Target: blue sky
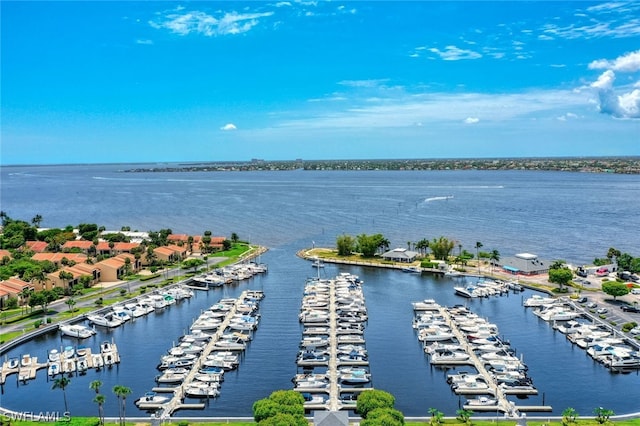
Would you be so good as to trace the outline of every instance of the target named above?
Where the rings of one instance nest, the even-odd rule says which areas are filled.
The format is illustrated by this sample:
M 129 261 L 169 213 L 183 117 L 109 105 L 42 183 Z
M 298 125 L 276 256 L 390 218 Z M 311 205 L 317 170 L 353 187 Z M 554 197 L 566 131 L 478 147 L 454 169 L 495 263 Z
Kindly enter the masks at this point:
M 239 2 L 21 2 L 1 1 L 1 164 L 27 164 L 194 161 L 325 159 L 640 155 L 640 2 L 509 2 L 261 1 Z

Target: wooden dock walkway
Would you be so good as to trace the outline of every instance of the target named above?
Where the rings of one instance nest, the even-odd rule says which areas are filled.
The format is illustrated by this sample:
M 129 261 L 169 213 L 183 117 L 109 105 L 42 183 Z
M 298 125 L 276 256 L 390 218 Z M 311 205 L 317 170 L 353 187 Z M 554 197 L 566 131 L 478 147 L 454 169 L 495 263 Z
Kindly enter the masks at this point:
M 164 388 L 160 387 L 154 388 L 154 391 L 173 392 L 173 397 L 167 402 L 163 404 L 146 404 L 142 403 L 138 405 L 141 409 L 153 409 L 160 410 L 160 418 L 169 417 L 176 411 L 182 409 L 205 409 L 205 403 L 185 403 L 184 400 L 186 396 L 185 389 L 194 382 L 194 379 L 203 365 L 203 361 L 215 350 L 221 349 L 216 344 L 221 338 L 225 330 L 229 325 L 238 308 L 241 304 L 246 302 L 247 296 L 251 291 L 246 289 L 236 300 L 225 316 L 224 319 L 214 335 L 208 342 L 202 351 L 194 364 L 181 384 L 171 388 Z M 165 390 L 163 389 L 171 389 L 171 391 Z
M 445 318 L 448 325 L 459 342 L 469 356 L 469 359 L 463 364 L 469 364 L 474 366 L 478 372 L 485 380 L 490 388 L 475 391 L 471 390 L 464 391 L 467 394 L 473 395 L 492 394 L 497 401 L 497 405 L 489 406 L 471 405 L 465 405 L 464 408 L 475 411 L 500 411 L 508 414 L 511 416 L 518 416 L 518 412 L 523 411 L 552 411 L 552 407 L 548 406 L 517 406 L 514 402 L 507 400 L 507 395 L 528 395 L 537 394 L 537 389 L 505 389 L 498 385 L 493 375 L 485 368 L 485 364 L 477 355 L 466 338 L 457 325 L 446 308 L 441 307 L 438 312 Z

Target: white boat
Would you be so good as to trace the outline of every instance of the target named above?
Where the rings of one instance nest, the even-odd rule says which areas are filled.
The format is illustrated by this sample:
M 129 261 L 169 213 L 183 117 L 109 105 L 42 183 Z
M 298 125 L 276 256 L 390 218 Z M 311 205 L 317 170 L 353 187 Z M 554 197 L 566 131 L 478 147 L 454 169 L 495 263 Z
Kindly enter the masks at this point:
M 60 360 L 60 352 L 56 349 L 54 348 L 49 351 L 48 358 L 49 362 L 59 362 Z
M 159 395 L 154 392 L 148 392 L 143 396 L 134 402 L 138 406 L 148 404 L 162 404 L 169 401 L 169 397 Z
M 92 363 L 93 367 L 98 370 L 102 368 L 104 365 L 104 361 L 102 355 L 103 354 L 93 354 L 91 355 Z
M 184 388 L 184 394 L 189 397 L 202 398 L 214 398 L 219 396 L 220 392 L 216 383 L 194 382 Z
M 181 368 L 177 368 L 173 369 L 169 369 L 165 370 L 162 374 L 156 377 L 156 382 L 162 384 L 175 384 L 183 382 L 186 377 L 188 370 Z M 183 370 L 185 372 L 177 372 Z
M 566 321 L 578 318 L 581 314 L 566 307 L 559 305 L 543 305 L 537 310 L 533 311 L 534 314 L 545 321 L 549 322 L 558 321 Z
M 472 399 L 468 399 L 465 405 L 472 407 L 485 406 L 493 406 L 497 405 L 497 399 L 484 396 L 480 396 L 480 397 Z
M 523 301 L 523 306 L 528 307 L 537 307 L 545 305 L 553 304 L 558 300 L 550 297 L 543 297 L 539 295 L 535 294 Z
M 363 369 L 352 369 L 350 372 L 339 373 L 338 377 L 338 381 L 342 384 L 353 385 L 357 385 L 369 383 L 371 380 L 371 374 Z
M 325 265 L 324 265 L 323 261 L 316 257 L 312 263 L 312 267 L 317 268 L 324 268 Z
M 93 324 L 99 326 L 101 326 L 110 328 L 114 328 L 119 326 L 124 322 L 116 316 L 111 314 L 102 315 L 96 314 L 91 314 L 87 316 L 87 320 Z
M 444 350 L 431 354 L 430 362 L 433 364 L 438 364 L 455 363 L 464 362 L 468 361 L 470 357 L 467 353 L 463 352 L 457 351 Z
M 89 327 L 79 324 L 64 324 L 59 327 L 62 334 L 66 336 L 82 339 L 88 338 L 96 334 L 95 330 Z
M 56 362 L 50 362 L 48 366 L 48 375 L 50 376 L 54 376 L 61 373 L 61 366 L 59 361 L 54 361 Z
M 474 285 L 470 284 L 465 286 L 454 286 L 455 294 L 468 298 L 473 298 L 480 297 L 484 295 L 482 291 Z
M 412 302 L 413 309 L 416 310 L 436 310 L 440 308 L 440 305 L 433 299 L 423 299 L 425 300 L 414 302 Z
M 87 371 L 89 367 L 88 360 L 84 355 L 83 357 L 81 357 L 77 358 L 76 363 L 76 367 L 77 371 L 82 373 Z

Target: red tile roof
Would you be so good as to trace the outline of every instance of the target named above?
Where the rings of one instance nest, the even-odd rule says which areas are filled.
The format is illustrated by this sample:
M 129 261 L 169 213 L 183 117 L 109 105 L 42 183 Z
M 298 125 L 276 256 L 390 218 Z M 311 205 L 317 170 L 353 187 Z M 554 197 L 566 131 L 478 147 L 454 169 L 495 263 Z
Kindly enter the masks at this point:
M 24 244 L 31 250 L 37 253 L 40 253 L 45 251 L 48 245 L 48 243 L 43 241 L 28 241 Z
M 61 247 L 64 249 L 79 248 L 85 250 L 89 249 L 93 244 L 93 242 L 92 241 L 80 240 L 74 240 L 72 241 L 68 241 Z
M 33 260 L 42 261 L 48 260 L 55 263 L 59 263 L 63 258 L 77 263 L 86 262 L 87 256 L 81 253 L 35 253 L 32 257 Z

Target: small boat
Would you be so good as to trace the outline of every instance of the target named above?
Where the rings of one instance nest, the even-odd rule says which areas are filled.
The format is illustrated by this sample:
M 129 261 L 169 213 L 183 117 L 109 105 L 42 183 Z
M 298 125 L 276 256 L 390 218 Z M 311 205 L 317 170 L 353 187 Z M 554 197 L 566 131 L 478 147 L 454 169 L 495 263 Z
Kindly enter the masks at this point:
M 465 405 L 472 407 L 485 406 L 493 406 L 497 405 L 497 399 L 484 396 L 483 396 L 476 398 L 472 399 L 468 399 Z
M 371 380 L 371 375 L 366 370 L 362 369 L 353 369 L 339 374 L 338 381 L 343 384 L 352 385 L 357 385 L 369 383 Z
M 324 268 L 325 265 L 324 264 L 322 260 L 316 257 L 312 263 L 312 267 L 317 268 Z
M 31 367 L 31 366 L 33 363 L 33 358 L 28 354 L 24 354 L 26 355 L 22 355 L 22 357 L 20 360 L 20 367 L 23 368 Z
M 219 396 L 220 392 L 217 384 L 213 383 L 197 382 L 193 382 L 189 385 L 184 388 L 184 393 L 187 397 L 204 398 L 215 398 Z
M 537 307 L 545 305 L 553 304 L 557 301 L 555 298 L 547 297 L 543 297 L 539 295 L 535 294 L 523 301 L 523 305 L 526 307 Z
M 148 404 L 162 404 L 169 401 L 169 397 L 165 396 L 158 395 L 154 392 L 146 392 L 142 397 L 135 401 L 135 404 L 138 406 Z
M 81 357 L 77 359 L 76 364 L 76 368 L 78 372 L 82 373 L 87 371 L 88 369 L 88 361 L 86 357 Z
M 60 354 L 58 350 L 56 349 L 51 349 L 49 352 L 48 356 L 48 360 L 51 362 L 56 362 L 60 361 Z
M 15 369 L 19 368 L 20 364 L 20 359 L 16 357 L 12 357 L 7 361 L 8 369 Z
M 48 368 L 48 375 L 50 376 L 54 376 L 60 373 L 61 372 L 61 368 L 59 360 L 54 362 L 50 362 Z
M 63 336 L 74 337 L 80 339 L 88 338 L 96 334 L 96 331 L 86 326 L 79 324 L 65 324 L 60 326 L 59 328 Z
M 91 355 L 92 363 L 93 367 L 98 370 L 99 370 L 104 366 L 104 362 L 103 358 L 101 354 L 93 354 Z
M 95 325 L 104 327 L 113 328 L 120 326 L 124 322 L 116 316 L 111 314 L 103 315 L 97 314 L 87 315 L 88 321 Z

